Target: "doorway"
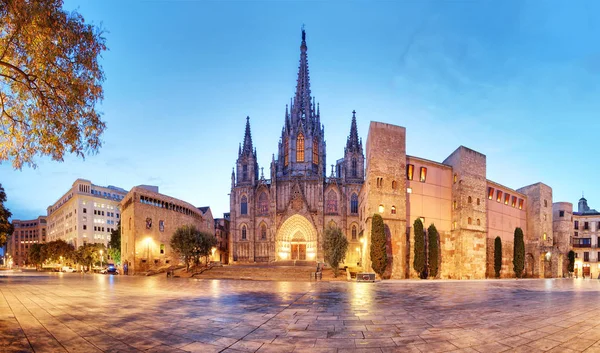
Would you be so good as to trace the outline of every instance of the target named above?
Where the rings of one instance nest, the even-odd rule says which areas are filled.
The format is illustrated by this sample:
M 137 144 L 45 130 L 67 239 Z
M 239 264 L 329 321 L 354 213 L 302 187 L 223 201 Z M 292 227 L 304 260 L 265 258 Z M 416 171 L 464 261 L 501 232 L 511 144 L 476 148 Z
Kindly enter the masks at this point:
M 306 244 L 291 244 L 291 259 L 294 260 L 306 260 Z

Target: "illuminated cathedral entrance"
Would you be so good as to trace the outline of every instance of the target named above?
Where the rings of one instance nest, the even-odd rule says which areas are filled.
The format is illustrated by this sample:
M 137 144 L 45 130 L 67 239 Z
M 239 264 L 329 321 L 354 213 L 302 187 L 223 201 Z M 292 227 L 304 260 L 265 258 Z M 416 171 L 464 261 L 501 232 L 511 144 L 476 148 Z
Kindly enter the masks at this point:
M 317 236 L 316 231 L 309 220 L 304 217 L 299 215 L 293 215 L 284 222 L 277 234 L 277 239 L 278 259 L 283 260 L 315 260 L 317 249 Z

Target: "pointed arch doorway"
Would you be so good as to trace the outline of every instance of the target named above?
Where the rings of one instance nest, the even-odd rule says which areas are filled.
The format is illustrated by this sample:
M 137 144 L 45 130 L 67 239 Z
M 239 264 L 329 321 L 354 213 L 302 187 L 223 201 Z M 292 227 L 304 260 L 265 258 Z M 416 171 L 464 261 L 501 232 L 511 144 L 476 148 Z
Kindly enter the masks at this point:
M 308 260 L 312 261 L 316 258 L 317 244 L 317 235 L 316 230 L 308 219 L 300 215 L 293 215 L 284 222 L 277 233 L 277 254 L 279 260 Z

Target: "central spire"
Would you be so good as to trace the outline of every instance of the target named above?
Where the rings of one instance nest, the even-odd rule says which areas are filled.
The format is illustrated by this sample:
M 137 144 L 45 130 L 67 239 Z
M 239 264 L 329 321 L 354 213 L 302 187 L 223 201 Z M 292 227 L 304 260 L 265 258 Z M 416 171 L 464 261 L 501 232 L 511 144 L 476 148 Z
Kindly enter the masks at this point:
M 311 96 L 309 74 L 307 55 L 306 34 L 304 28 L 302 28 L 302 41 L 300 47 L 301 51 L 297 82 L 296 91 L 292 108 L 292 124 L 297 124 L 300 120 L 304 124 L 309 123 L 313 115 L 311 101 Z

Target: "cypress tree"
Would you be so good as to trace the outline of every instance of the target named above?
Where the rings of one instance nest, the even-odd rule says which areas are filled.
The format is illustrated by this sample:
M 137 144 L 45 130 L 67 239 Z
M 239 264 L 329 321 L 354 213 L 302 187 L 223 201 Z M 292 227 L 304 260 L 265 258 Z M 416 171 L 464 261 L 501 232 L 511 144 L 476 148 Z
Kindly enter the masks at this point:
M 386 249 L 387 241 L 385 233 L 384 223 L 382 217 L 378 214 L 374 214 L 372 221 L 371 236 L 371 242 L 370 255 L 373 269 L 381 278 L 385 271 L 388 262 Z
M 414 223 L 414 257 L 413 268 L 419 275 L 421 277 L 425 271 L 425 246 L 424 239 L 423 224 L 420 219 L 416 219 Z
M 574 273 L 575 256 L 575 252 L 572 250 L 570 250 L 568 254 L 568 272 L 572 273 L 573 271 Z
M 525 248 L 522 229 L 517 227 L 514 233 L 514 248 L 513 267 L 515 274 L 517 278 L 521 278 L 524 267 L 525 252 Z
M 429 266 L 429 275 L 434 278 L 438 276 L 439 262 L 439 254 L 438 239 L 439 235 L 436 228 L 434 224 L 431 224 L 428 229 L 428 246 L 429 254 L 428 252 Z
M 501 239 L 498 235 L 495 239 L 494 250 L 494 263 L 495 277 L 499 279 L 500 275 L 502 264 L 502 243 Z

